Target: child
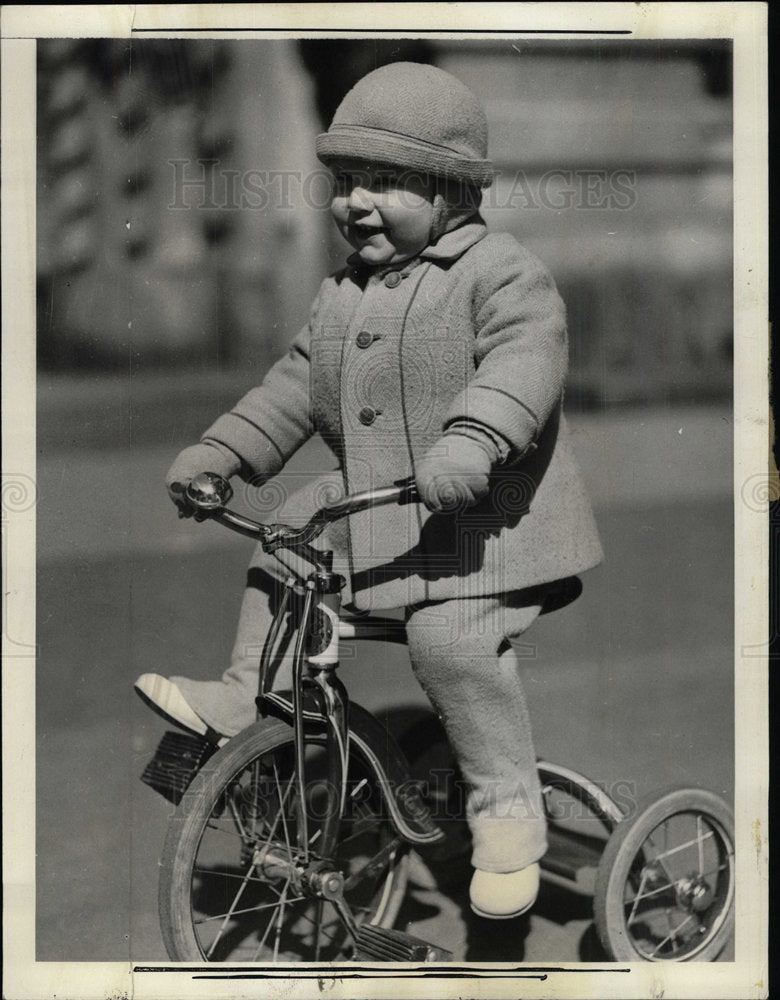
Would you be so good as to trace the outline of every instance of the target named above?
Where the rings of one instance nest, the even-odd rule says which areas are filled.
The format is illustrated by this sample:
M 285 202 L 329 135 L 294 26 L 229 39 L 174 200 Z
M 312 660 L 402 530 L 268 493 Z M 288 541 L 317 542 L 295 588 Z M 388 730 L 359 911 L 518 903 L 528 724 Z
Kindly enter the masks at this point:
M 489 235 L 478 210 L 482 190 L 492 182 L 485 115 L 473 93 L 449 74 L 427 65 L 398 62 L 369 73 L 344 98 L 327 133 L 317 138 L 317 155 L 335 174 L 332 217 L 354 250 L 345 268 L 323 282 L 304 330 L 263 381 L 177 458 L 167 476 L 169 492 L 183 515 L 190 514 L 182 491 L 195 475 L 206 470 L 261 483 L 279 472 L 296 448 L 318 431 L 339 460 L 339 471 L 294 496 L 279 518 L 307 517 L 323 499 L 323 485 L 335 480 L 346 493 L 373 488 L 414 474 L 424 504 L 367 511 L 331 526 L 326 544 L 339 554 L 350 578 L 352 602 L 358 609 L 404 607 L 412 669 L 442 719 L 468 788 L 467 816 L 473 839 L 471 905 L 482 916 L 506 919 L 526 911 L 535 901 L 546 832 L 526 705 L 510 640 L 526 632 L 561 581 L 600 562 L 602 549 L 570 449 L 561 406 L 567 359 L 564 307 L 543 265 L 508 234 Z M 278 593 L 279 566 L 258 548 L 252 562 L 231 664 L 219 682 L 144 674 L 135 686 L 152 707 L 181 726 L 219 741 L 253 722 L 258 657 Z

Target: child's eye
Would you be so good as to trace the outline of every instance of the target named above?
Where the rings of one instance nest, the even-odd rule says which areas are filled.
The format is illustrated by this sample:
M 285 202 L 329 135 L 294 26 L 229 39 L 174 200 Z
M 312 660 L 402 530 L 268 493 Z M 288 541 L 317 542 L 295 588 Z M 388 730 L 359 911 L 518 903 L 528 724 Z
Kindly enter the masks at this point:
M 390 170 L 378 170 L 376 171 L 338 171 L 335 175 L 335 183 L 337 191 L 342 194 L 348 193 L 357 187 L 375 191 L 387 191 L 398 184 L 398 175 L 396 171 Z
M 387 190 L 395 186 L 398 181 L 398 174 L 394 171 L 383 171 L 377 173 L 374 178 L 374 186 L 379 190 Z
M 341 192 L 348 192 L 357 186 L 368 187 L 370 182 L 368 176 L 357 173 L 340 172 L 334 176 L 337 189 Z

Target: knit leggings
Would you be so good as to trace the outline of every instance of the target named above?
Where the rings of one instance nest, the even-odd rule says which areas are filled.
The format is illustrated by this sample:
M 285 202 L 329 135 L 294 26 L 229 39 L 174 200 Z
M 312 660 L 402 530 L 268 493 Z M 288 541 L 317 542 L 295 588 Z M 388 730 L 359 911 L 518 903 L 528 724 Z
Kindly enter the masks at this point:
M 543 593 L 542 588 L 508 594 L 428 603 L 407 608 L 406 625 L 410 657 L 415 676 L 441 718 L 467 787 L 466 814 L 473 841 L 472 864 L 485 872 L 508 872 L 518 870 L 538 860 L 546 850 L 546 831 L 529 718 L 515 654 L 508 640 L 521 635 L 539 615 Z M 215 731 L 231 736 L 254 721 L 260 652 L 282 590 L 277 574 L 270 575 L 267 557 L 259 550 L 251 566 L 230 665 L 219 681 L 201 681 L 172 677 L 191 706 Z M 277 672 L 274 688 L 290 687 L 290 652 Z

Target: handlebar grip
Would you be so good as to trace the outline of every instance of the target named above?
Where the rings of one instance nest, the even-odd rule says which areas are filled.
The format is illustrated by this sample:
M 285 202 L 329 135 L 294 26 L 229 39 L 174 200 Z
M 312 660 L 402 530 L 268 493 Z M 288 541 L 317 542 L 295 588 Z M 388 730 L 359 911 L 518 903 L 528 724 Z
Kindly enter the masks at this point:
M 393 485 L 401 490 L 397 501 L 399 505 L 404 505 L 419 502 L 420 498 L 414 475 L 404 479 L 396 481 Z
M 218 474 L 211 472 L 204 472 L 194 477 L 188 485 L 185 492 L 186 499 L 196 510 L 206 515 L 220 510 L 225 507 L 232 497 L 233 491 L 228 481 Z

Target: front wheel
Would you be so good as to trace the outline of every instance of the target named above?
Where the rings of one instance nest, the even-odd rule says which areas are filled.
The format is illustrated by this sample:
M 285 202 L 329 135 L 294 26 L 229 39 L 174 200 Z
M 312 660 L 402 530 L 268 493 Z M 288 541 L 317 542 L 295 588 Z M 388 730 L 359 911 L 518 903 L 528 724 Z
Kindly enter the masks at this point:
M 159 895 L 161 927 L 167 952 L 173 961 L 289 962 L 332 961 L 350 957 L 351 941 L 333 904 L 311 890 L 322 870 L 338 872 L 343 879 L 344 897 L 357 923 L 390 928 L 396 917 L 406 889 L 408 857 L 387 819 L 380 791 L 368 764 L 351 748 L 349 757 L 346 804 L 335 848 L 328 859 L 317 855 L 318 838 L 332 797 L 327 786 L 325 737 L 307 736 L 305 767 L 305 803 L 309 851 L 307 865 L 302 863 L 297 834 L 299 812 L 292 729 L 286 724 L 277 720 L 260 722 L 235 737 L 203 767 L 184 796 L 170 824 L 162 855 Z
M 599 866 L 594 899 L 595 920 L 602 943 L 616 961 L 713 961 L 722 950 L 732 931 L 734 892 L 734 820 L 725 803 L 714 793 L 700 789 L 681 788 L 641 802 L 635 813 L 621 822 L 608 841 Z

